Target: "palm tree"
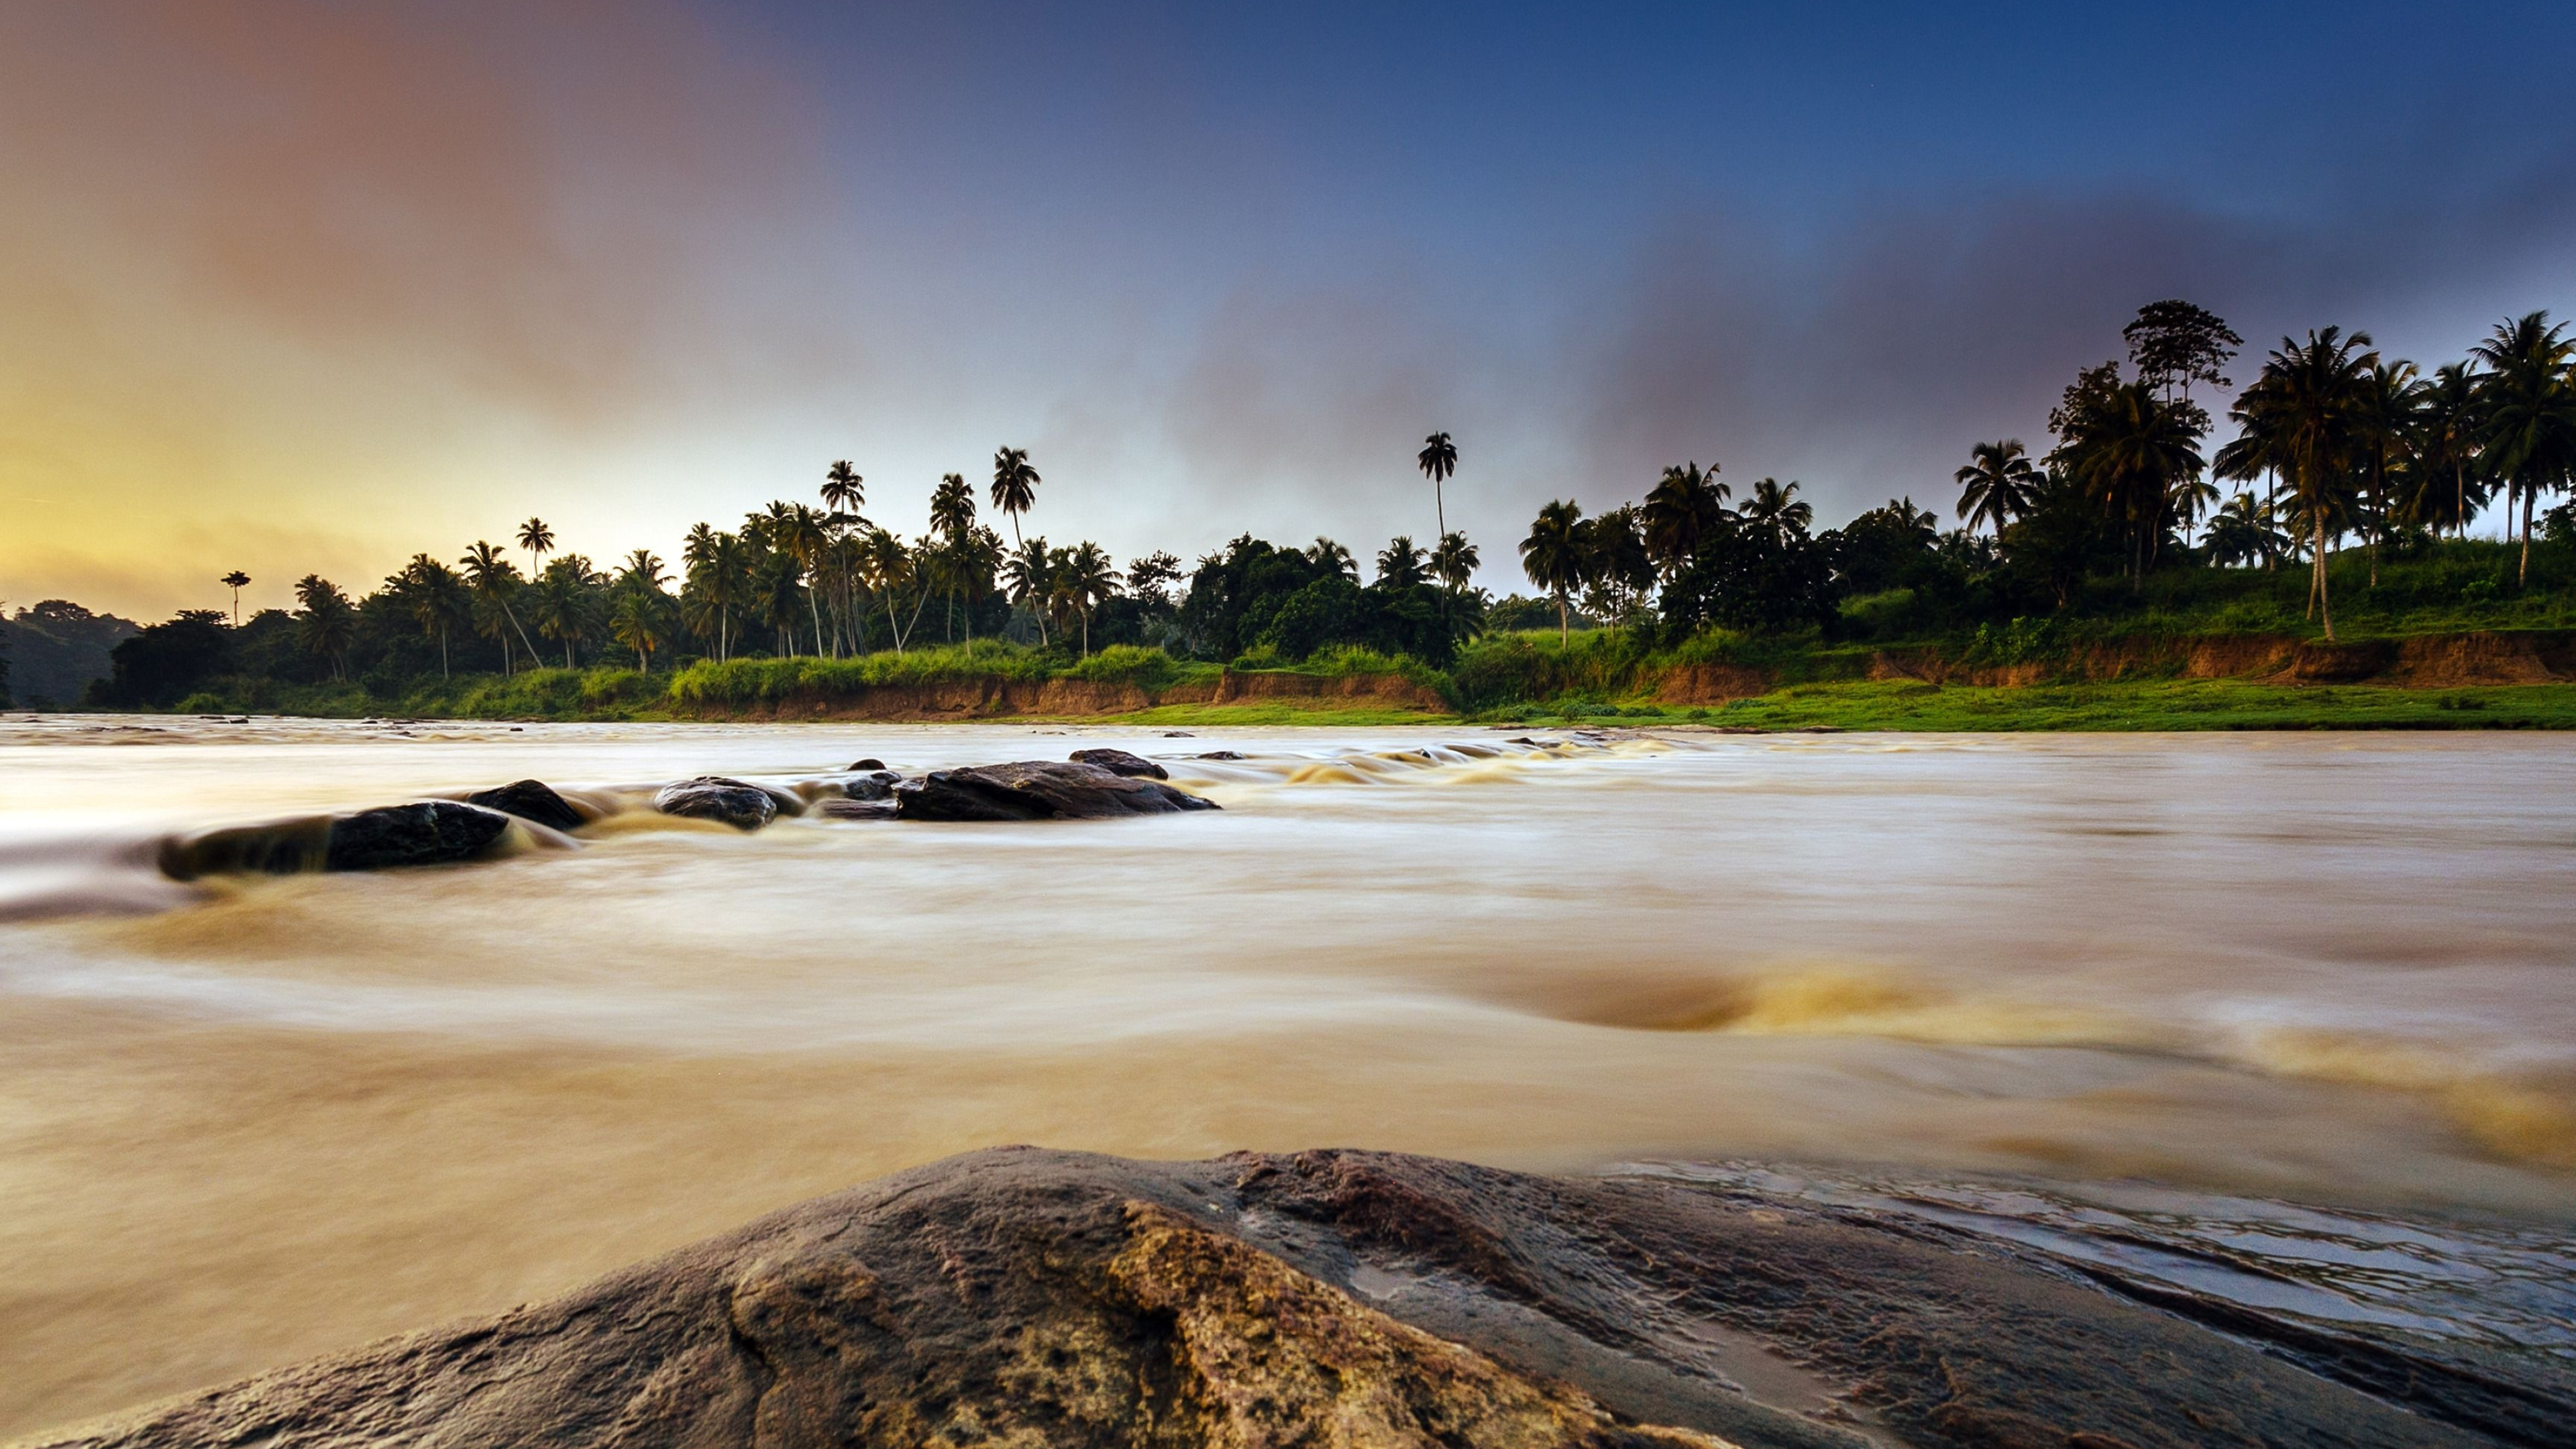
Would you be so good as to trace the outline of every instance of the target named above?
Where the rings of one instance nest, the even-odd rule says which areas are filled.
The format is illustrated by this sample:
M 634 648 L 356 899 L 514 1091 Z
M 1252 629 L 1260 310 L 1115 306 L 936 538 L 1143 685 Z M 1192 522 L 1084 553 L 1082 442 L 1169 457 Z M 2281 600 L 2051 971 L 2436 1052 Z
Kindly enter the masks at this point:
M 1784 485 L 1769 476 L 1755 481 L 1748 495 L 1742 512 L 1746 521 L 1768 529 L 1776 542 L 1784 544 L 1791 532 L 1803 532 L 1813 524 L 1813 510 L 1808 503 L 1794 499 L 1801 486 L 1794 480 Z
M 2369 587 L 2376 587 L 2379 545 L 2387 520 L 2386 487 L 2390 470 L 2403 456 L 2421 391 L 2414 364 L 2403 361 L 2374 363 L 2357 399 L 2356 420 L 2367 472 L 2369 502 L 2364 519 L 2368 531 Z
M 991 504 L 1008 515 L 1013 525 L 1015 545 L 1020 542 L 1019 517 L 1033 507 L 1035 490 L 1042 480 L 1030 462 L 1026 449 L 1004 447 L 997 450 L 990 492 Z
M 650 676 L 652 653 L 661 641 L 661 610 L 654 600 L 662 595 L 639 590 L 624 591 L 610 619 L 610 636 L 635 653 L 642 673 Z
M 1417 454 L 1417 464 L 1421 472 L 1434 483 L 1436 520 L 1439 525 L 1439 536 L 1445 536 L 1445 505 L 1442 499 L 1442 482 L 1454 474 L 1457 460 L 1457 452 L 1450 435 L 1442 430 L 1428 436 L 1424 448 Z
M 1003 563 L 1002 576 L 1011 602 L 1030 611 L 1039 621 L 1042 648 L 1047 640 L 1045 608 L 1052 586 L 1051 556 L 1042 537 L 1020 541 Z
M 1585 586 L 1587 555 L 1580 505 L 1560 499 L 1544 506 L 1537 515 L 1531 533 L 1518 547 L 1527 578 L 1554 597 L 1560 617 L 1561 645 L 1570 639 L 1569 596 Z
M 2245 490 L 2219 508 L 2213 516 L 2205 538 L 2214 565 L 2236 565 L 2271 559 L 2280 547 L 2271 508 Z
M 913 554 L 895 532 L 878 526 L 869 533 L 862 556 L 862 567 L 869 584 L 883 599 L 888 617 L 890 636 L 899 655 L 903 652 L 904 640 L 895 609 L 897 593 L 911 583 L 916 575 Z
M 2142 581 L 2173 510 L 2178 485 L 2196 478 L 2206 465 L 2196 449 L 2197 433 L 2185 406 L 2165 401 L 2152 384 L 2143 381 L 2109 386 L 2069 423 L 2060 452 L 2072 477 L 2098 505 L 2125 524 L 2130 534 L 2130 567 L 2132 582 Z
M 763 556 L 755 570 L 750 586 L 751 604 L 759 622 L 772 629 L 777 657 L 793 656 L 796 605 L 807 602 L 802 571 L 793 554 L 775 548 Z
M 1462 532 L 1452 532 L 1444 535 L 1429 557 L 1430 572 L 1442 581 L 1452 595 L 1464 590 L 1480 564 L 1479 551 Z
M 1592 520 L 1585 530 L 1586 573 L 1592 586 L 1600 592 L 1606 606 L 1601 612 L 1608 618 L 1624 618 L 1652 587 L 1656 576 L 1656 563 L 1644 544 L 1638 508 L 1624 503 Z
M 1120 578 L 1111 559 L 1095 542 L 1085 540 L 1066 557 L 1060 579 L 1082 620 L 1082 657 L 1088 656 L 1088 618 L 1093 608 L 1115 597 Z
M 1649 555 L 1669 576 L 1677 575 L 1695 555 L 1703 538 L 1715 531 L 1726 517 L 1725 501 L 1731 490 L 1717 479 L 1719 465 L 1713 464 L 1703 471 L 1693 460 L 1684 465 L 1668 465 L 1656 486 L 1647 494 L 1642 511 L 1643 541 Z
M 539 562 L 545 554 L 553 550 L 556 541 L 554 533 L 540 518 L 532 516 L 519 529 L 516 536 L 518 545 L 530 551 L 532 560 L 529 577 L 534 578 L 540 573 Z
M 511 606 L 510 598 L 520 584 L 519 574 L 497 546 L 479 539 L 460 560 L 474 601 L 476 631 L 484 637 L 495 639 L 504 649 L 505 676 L 514 672 L 511 639 L 514 631 L 534 663 L 538 654 Z
M 2479 445 L 2483 421 L 2479 415 L 2481 378 L 2465 362 L 2440 365 L 2423 385 L 2408 437 L 2408 495 L 2398 510 L 2410 522 L 2434 528 L 2446 527 L 2462 537 L 2472 511 L 2484 502 L 2484 478 L 2478 500 L 2471 500 L 2467 483 L 2480 466 Z
M 794 560 L 801 574 L 815 583 L 816 587 L 807 591 L 807 600 L 817 656 L 824 653 L 819 597 L 822 567 L 833 534 L 824 516 L 805 504 L 797 503 L 784 508 L 775 527 L 775 546 Z
M 2532 520 L 2537 496 L 2544 487 L 2563 486 L 2576 469 L 2576 383 L 2570 380 L 2571 359 L 2576 359 L 2576 342 L 2563 336 L 2566 324 L 2549 324 L 2545 310 L 2499 323 L 2488 339 L 2472 349 L 2472 356 L 2488 369 L 2480 385 L 2485 423 L 2483 451 L 2490 473 L 2506 481 L 2508 511 L 2517 496 L 2522 504 L 2520 583 L 2527 582 Z
M 1398 535 L 1376 557 L 1377 586 L 1394 588 L 1409 587 L 1422 583 L 1424 576 L 1424 555 L 1408 536 Z
M 449 637 L 453 624 L 471 621 L 470 601 L 458 576 L 445 565 L 423 553 L 415 555 L 395 581 L 405 597 L 405 604 L 426 635 L 435 638 L 440 648 L 442 678 L 449 677 Z
M 2285 336 L 2266 362 L 2262 374 L 2238 405 L 2241 410 L 2258 415 L 2312 538 L 2311 596 L 2329 642 L 2334 641 L 2327 571 L 2327 527 L 2330 518 L 2342 516 L 2348 506 L 2351 475 L 2363 452 L 2362 397 L 2379 359 L 2366 332 L 2344 336 L 2337 327 L 2310 332 L 2304 345 Z
M 2025 446 L 2019 439 L 2005 439 L 1998 442 L 1976 444 L 1971 451 L 1971 463 L 1957 470 L 1953 480 L 1962 487 L 1957 516 L 1966 522 L 1971 533 L 1981 525 L 1990 527 L 1997 539 L 2012 520 L 2029 514 L 2042 480 L 2025 453 Z
M 307 652 L 325 661 L 334 680 L 345 678 L 345 656 L 355 637 L 357 615 L 343 590 L 316 575 L 310 573 L 296 584 L 296 597 L 304 609 L 298 621 L 299 640 Z
M 246 572 L 236 569 L 223 576 L 219 582 L 231 589 L 233 596 L 233 627 L 238 628 L 240 623 L 239 608 L 239 590 L 253 581 Z
M 844 522 L 861 522 L 855 516 L 855 511 L 864 504 L 864 480 L 849 460 L 836 460 L 827 469 L 826 478 L 819 491 L 820 500 L 836 515 L 849 515 Z
M 1357 562 L 1347 548 L 1329 537 L 1318 535 L 1313 544 L 1305 552 L 1305 556 L 1312 565 L 1328 574 L 1356 582 L 1358 574 Z

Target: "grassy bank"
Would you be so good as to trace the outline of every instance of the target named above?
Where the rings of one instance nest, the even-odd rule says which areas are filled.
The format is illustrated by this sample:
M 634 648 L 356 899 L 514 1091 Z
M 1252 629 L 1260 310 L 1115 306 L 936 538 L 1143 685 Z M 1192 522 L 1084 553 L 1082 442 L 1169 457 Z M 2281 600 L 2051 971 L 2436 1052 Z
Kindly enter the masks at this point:
M 2334 649 L 2297 630 L 2236 631 L 2215 618 L 2167 614 L 2146 619 L 2021 621 L 1950 637 L 1835 640 L 1706 632 L 1673 644 L 1632 630 L 1494 634 L 1470 642 L 1447 671 L 1364 650 L 1339 650 L 1287 665 L 1264 655 L 1222 665 L 1124 646 L 1082 659 L 995 642 L 848 659 L 764 658 L 693 662 L 673 672 L 552 669 L 412 681 L 403 686 L 246 684 L 192 695 L 178 712 L 551 720 L 825 719 L 1107 719 L 1146 725 L 1375 725 L 1452 718 L 1474 723 L 1694 723 L 1728 727 L 1933 730 L 2347 728 L 2563 728 L 2576 726 L 2576 683 L 2549 682 L 2576 676 L 2576 629 L 2377 634 L 2353 628 Z

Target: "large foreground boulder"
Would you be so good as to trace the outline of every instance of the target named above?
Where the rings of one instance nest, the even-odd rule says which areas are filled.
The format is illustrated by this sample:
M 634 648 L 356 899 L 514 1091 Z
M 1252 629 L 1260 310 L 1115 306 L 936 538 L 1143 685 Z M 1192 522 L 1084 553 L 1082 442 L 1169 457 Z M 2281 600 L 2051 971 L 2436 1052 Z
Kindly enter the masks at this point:
M 1032 761 L 938 771 L 896 786 L 894 794 L 900 819 L 942 821 L 1007 821 L 1069 818 L 1101 818 L 1219 808 L 1215 803 L 1157 780 L 1127 776 L 1089 763 Z
M 506 785 L 473 793 L 466 797 L 467 803 L 503 813 L 562 831 L 573 830 L 586 823 L 587 817 L 550 786 L 536 779 L 523 779 Z
M 1547 1179 L 1394 1155 L 1329 1152 L 1165 1164 L 1006 1148 L 954 1159 L 808 1203 L 544 1303 L 278 1371 L 41 1443 L 90 1449 L 201 1449 L 245 1445 L 476 1445 L 804 1449 L 808 1446 L 1310 1446 L 1859 1449 L 1881 1445 L 2078 1449 L 2547 1443 L 2572 1405 L 2546 1396 L 2500 1408 L 2475 1385 L 2420 1365 L 2304 1357 L 2245 1321 L 2217 1331 L 2024 1261 L 2008 1244 L 1945 1239 L 1858 1213 L 1665 1178 Z
M 779 800 L 773 793 L 746 782 L 724 777 L 698 777 L 669 784 L 656 793 L 653 808 L 668 815 L 717 821 L 749 832 L 768 824 L 779 811 Z
M 160 846 L 157 863 L 164 874 L 179 881 L 226 873 L 293 874 L 311 870 L 354 871 L 452 863 L 475 858 L 497 847 L 510 828 L 510 815 L 456 801 L 436 800 L 371 809 L 334 817 L 311 817 L 171 837 Z

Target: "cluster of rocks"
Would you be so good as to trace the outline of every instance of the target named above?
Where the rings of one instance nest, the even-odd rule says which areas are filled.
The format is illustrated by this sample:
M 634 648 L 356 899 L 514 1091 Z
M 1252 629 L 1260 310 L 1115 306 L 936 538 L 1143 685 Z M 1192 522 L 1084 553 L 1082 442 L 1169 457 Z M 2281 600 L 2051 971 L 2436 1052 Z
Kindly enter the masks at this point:
M 2546 1385 L 2518 1395 L 2419 1357 L 2360 1354 L 2330 1327 L 2280 1334 L 2259 1318 L 2209 1322 L 2043 1266 L 2006 1243 L 1945 1236 L 1859 1212 L 1651 1178 L 1539 1178 L 1431 1159 L 1341 1151 L 1154 1163 L 1004 1148 L 936 1164 L 811 1202 L 538 1305 L 356 1349 L 38 1442 L 67 1449 L 204 1449 L 255 1444 L 636 1446 L 1043 1445 L 1077 1449 L 1465 1449 L 2183 1449 L 2211 1445 L 2362 1449 L 2563 1444 L 2576 1402 Z
M 1164 767 L 1124 750 L 1085 748 L 1064 762 L 1028 761 L 936 771 L 909 780 L 874 758 L 858 760 L 844 776 L 811 782 L 811 794 L 712 774 L 671 782 L 654 792 L 651 808 L 669 816 L 715 822 L 748 832 L 763 828 L 782 815 L 939 821 L 1009 821 L 1112 818 L 1219 808 L 1214 802 L 1170 785 Z M 515 827 L 552 841 L 591 822 L 600 813 L 531 778 L 452 800 L 439 799 L 171 837 L 160 846 L 159 866 L 172 879 L 189 880 L 212 874 L 366 870 L 457 863 L 502 850 Z

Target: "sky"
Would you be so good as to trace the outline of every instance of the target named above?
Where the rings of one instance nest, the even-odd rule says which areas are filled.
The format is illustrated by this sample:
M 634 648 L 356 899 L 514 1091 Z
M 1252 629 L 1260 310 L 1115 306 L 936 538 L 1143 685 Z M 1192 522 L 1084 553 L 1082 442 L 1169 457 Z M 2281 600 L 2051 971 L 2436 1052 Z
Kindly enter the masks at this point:
M 2339 324 L 2426 365 L 2453 359 L 2508 313 L 2576 314 L 2576 7 L 2557 5 L 1736 6 L 463 3 L 0 3 L 0 601 L 65 597 L 139 618 L 230 602 L 219 575 L 246 570 L 245 608 L 284 605 L 307 572 L 366 589 L 419 550 L 446 559 L 541 515 L 564 546 L 603 561 L 813 490 L 839 457 L 865 475 L 869 518 L 917 534 L 941 473 L 987 482 L 996 446 L 1027 447 L 1043 477 L 1029 532 L 1192 558 L 1245 531 L 1288 544 L 1330 534 L 1366 557 L 1394 533 L 1431 538 L 1436 504 L 1412 457 L 1434 428 L 1458 440 L 1445 516 L 1482 545 L 1488 587 L 1518 585 L 1512 545 L 1553 497 L 1597 510 L 1641 497 L 1670 462 L 1718 462 L 1725 482 L 1797 478 L 1827 524 L 1901 494 L 1948 515 L 1970 446 L 2007 435 L 2043 448 L 2047 408 L 2077 368 L 2120 353 L 2119 328 L 2145 302 L 2179 295 L 2219 311 L 2250 341 L 2238 382 L 2283 333 Z

